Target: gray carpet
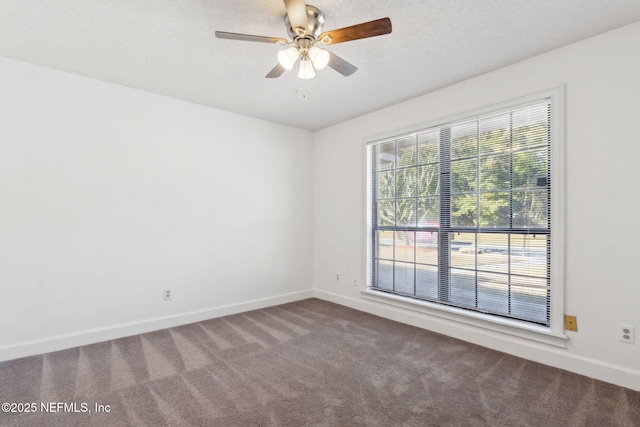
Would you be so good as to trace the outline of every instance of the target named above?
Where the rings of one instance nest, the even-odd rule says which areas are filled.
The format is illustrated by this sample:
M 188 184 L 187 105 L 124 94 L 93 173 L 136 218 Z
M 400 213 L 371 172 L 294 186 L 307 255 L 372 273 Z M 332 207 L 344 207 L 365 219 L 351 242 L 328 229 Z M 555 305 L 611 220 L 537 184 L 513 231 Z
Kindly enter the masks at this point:
M 311 299 L 82 347 L 0 363 L 0 402 L 37 403 L 36 413 L 0 413 L 1 426 L 391 426 L 640 426 L 640 392 L 618 387 L 316 299 Z M 96 404 L 110 407 L 108 412 L 96 412 Z M 56 412 L 43 412 L 42 404 Z

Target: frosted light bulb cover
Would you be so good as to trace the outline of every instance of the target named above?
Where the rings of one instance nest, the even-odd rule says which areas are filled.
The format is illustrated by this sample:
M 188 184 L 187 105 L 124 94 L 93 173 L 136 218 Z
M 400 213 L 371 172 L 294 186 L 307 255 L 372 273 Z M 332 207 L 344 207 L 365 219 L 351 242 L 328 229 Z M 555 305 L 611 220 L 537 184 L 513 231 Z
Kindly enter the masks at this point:
M 312 63 L 310 60 L 304 60 L 300 61 L 300 66 L 298 74 L 299 79 L 310 79 L 316 76 L 315 75 L 315 74 Z
M 321 70 L 327 66 L 330 59 L 330 55 L 328 51 L 313 46 L 309 51 L 309 56 L 312 61 L 314 66 L 316 70 Z
M 279 51 L 277 55 L 280 65 L 287 70 L 291 70 L 293 67 L 297 59 L 298 59 L 299 53 L 296 47 L 290 47 L 284 50 Z

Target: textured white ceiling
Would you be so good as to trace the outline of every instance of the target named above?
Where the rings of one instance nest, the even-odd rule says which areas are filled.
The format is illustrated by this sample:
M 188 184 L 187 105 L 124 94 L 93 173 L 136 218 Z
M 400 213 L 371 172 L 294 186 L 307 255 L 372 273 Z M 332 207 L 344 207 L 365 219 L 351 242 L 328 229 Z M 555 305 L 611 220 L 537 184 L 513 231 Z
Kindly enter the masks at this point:
M 215 39 L 215 30 L 288 38 L 283 21 L 284 3 L 280 0 L 0 0 L 0 55 L 11 58 L 301 128 L 316 130 L 574 42 L 640 20 L 640 0 L 308 0 L 326 14 L 325 31 L 384 17 L 391 17 L 393 32 L 388 35 L 335 45 L 330 50 L 360 68 L 353 76 L 344 77 L 329 68 L 318 72 L 315 79 L 307 81 L 297 79 L 294 72 L 287 72 L 278 79 L 265 79 L 264 75 L 276 64 L 277 45 Z

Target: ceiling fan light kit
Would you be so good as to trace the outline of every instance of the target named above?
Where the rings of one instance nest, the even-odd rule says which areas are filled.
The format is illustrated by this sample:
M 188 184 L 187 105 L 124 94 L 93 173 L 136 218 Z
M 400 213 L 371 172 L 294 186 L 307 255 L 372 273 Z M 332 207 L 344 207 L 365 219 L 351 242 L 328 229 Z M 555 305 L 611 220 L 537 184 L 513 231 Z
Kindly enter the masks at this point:
M 297 60 L 300 59 L 298 78 L 303 79 L 309 79 L 315 77 L 315 70 L 321 70 L 328 66 L 343 75 L 348 76 L 356 72 L 358 68 L 327 50 L 320 48 L 315 44 L 328 45 L 392 33 L 391 21 L 388 17 L 352 26 L 326 32 L 322 32 L 325 21 L 324 14 L 314 6 L 304 4 L 304 0 L 284 0 L 286 11 L 284 20 L 288 33 L 292 40 L 288 42 L 286 39 L 216 31 L 216 38 L 279 44 L 291 46 L 278 52 L 277 57 L 278 63 L 265 77 L 270 78 L 277 78 L 285 71 L 292 70 Z

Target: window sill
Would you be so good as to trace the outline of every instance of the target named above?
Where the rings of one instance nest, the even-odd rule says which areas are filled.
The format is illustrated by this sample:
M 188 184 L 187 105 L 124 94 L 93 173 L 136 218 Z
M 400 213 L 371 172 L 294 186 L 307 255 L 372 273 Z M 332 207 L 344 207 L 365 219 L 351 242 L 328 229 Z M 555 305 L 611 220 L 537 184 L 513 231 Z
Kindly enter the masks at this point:
M 563 334 L 553 333 L 550 328 L 510 319 L 502 318 L 442 305 L 378 291 L 371 288 L 361 291 L 363 298 L 369 300 L 405 309 L 486 330 L 559 347 L 566 348 L 567 336 Z

